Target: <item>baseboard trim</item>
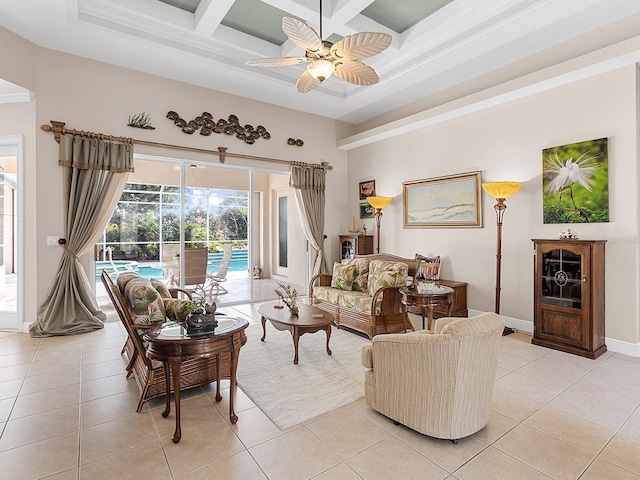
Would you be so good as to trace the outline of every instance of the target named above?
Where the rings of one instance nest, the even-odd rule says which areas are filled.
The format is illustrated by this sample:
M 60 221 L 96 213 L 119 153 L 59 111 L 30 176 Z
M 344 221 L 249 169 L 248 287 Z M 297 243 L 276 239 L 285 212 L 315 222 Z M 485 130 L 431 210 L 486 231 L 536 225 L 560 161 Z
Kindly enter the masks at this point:
M 634 357 L 640 357 L 640 343 L 634 343 L 617 340 L 618 339 L 605 338 L 605 342 L 608 351 Z M 505 320 L 505 325 L 519 331 L 533 335 L 533 322 L 502 315 Z M 469 316 L 475 316 L 485 312 L 469 309 Z

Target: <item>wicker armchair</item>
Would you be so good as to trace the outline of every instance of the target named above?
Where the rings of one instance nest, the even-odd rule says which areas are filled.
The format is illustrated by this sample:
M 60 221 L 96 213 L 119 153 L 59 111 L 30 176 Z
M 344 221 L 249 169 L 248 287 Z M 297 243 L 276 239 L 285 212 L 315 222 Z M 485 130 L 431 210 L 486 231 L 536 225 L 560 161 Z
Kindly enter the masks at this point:
M 504 326 L 503 318 L 493 313 L 486 313 L 470 318 L 443 318 L 436 320 L 434 334 L 426 330 L 413 333 L 381 335 L 373 338 L 371 345 L 366 345 L 362 351 L 362 365 L 369 369 L 365 373 L 365 397 L 367 404 L 377 411 L 397 422 L 428 436 L 456 441 L 482 429 L 489 421 L 491 400 L 494 386 L 499 344 Z
M 127 377 L 129 377 L 132 373 L 141 392 L 137 409 L 139 413 L 146 402 L 154 398 L 165 396 L 166 392 L 165 372 L 162 363 L 148 359 L 141 335 L 151 326 L 135 324 L 120 289 L 115 285 L 107 272 L 103 270 L 101 278 L 112 302 L 128 334 L 128 338 L 123 349 L 129 359 L 129 363 L 127 367 Z M 188 359 L 182 363 L 180 380 L 181 390 L 197 387 L 216 382 L 216 400 L 221 401 L 220 386 L 217 371 L 217 363 L 216 356 L 206 358 Z M 230 379 L 230 357 L 229 353 L 220 354 L 220 373 L 221 379 Z M 170 289 L 176 291 L 180 289 Z

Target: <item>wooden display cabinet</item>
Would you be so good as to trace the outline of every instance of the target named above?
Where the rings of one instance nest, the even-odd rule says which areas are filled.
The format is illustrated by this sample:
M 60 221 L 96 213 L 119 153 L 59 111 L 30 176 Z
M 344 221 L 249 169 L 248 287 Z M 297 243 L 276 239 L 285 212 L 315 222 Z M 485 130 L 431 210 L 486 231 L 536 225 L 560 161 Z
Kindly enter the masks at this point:
M 605 240 L 577 240 L 571 239 L 549 240 L 533 239 L 534 245 L 534 332 L 532 343 L 543 346 L 593 359 L 597 358 L 607 350 L 605 343 Z
M 339 235 L 340 245 L 340 260 L 353 258 L 357 255 L 366 255 L 374 253 L 373 246 L 373 235 L 354 235 Z

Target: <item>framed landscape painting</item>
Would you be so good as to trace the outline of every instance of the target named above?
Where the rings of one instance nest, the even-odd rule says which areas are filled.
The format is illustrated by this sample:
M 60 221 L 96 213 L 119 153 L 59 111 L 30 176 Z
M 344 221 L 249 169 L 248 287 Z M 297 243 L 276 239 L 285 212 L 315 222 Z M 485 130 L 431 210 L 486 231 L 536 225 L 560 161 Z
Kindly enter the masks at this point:
M 403 182 L 403 204 L 404 228 L 453 227 L 481 227 L 481 171 L 422 180 Z
M 543 223 L 548 224 L 587 223 L 600 223 L 609 222 L 608 161 L 608 138 L 592 140 L 543 149 Z
M 371 180 L 369 181 L 359 182 L 359 199 L 364 200 L 370 196 L 375 196 L 375 180 Z

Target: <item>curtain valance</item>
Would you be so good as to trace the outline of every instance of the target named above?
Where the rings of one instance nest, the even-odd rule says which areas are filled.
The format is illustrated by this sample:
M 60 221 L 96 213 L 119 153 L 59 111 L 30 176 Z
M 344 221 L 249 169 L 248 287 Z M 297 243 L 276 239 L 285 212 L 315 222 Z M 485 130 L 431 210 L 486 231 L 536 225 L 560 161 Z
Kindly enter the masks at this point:
M 60 137 L 59 158 L 59 166 L 70 167 L 84 170 L 88 169 L 103 170 L 115 173 L 125 173 L 134 171 L 133 162 L 133 142 L 131 138 L 124 141 L 105 141 L 98 138 L 77 135 L 65 134 Z

